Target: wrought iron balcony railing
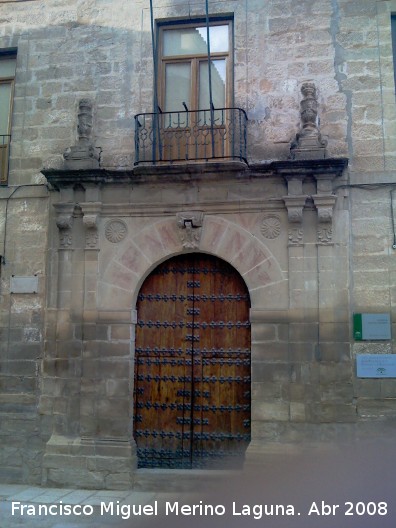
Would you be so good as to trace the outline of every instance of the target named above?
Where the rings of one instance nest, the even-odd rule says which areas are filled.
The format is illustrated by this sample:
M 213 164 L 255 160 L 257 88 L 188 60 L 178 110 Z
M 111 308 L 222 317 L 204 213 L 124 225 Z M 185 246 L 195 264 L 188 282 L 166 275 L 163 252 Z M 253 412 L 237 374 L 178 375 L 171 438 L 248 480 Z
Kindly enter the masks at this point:
M 11 137 L 10 135 L 0 135 L 0 184 L 4 184 L 7 183 L 8 175 L 9 146 Z
M 135 116 L 135 165 L 146 164 L 233 159 L 247 162 L 247 116 L 245 111 L 239 108 L 222 108 L 191 111 L 144 113 Z

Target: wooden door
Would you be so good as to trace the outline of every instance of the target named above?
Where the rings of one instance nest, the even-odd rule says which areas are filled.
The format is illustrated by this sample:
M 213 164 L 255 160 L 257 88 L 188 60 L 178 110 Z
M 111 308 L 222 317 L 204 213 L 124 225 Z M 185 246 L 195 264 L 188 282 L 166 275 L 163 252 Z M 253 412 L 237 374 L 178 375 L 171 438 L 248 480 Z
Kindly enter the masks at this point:
M 213 468 L 240 464 L 250 438 L 250 345 L 249 296 L 244 282 L 234 269 L 224 261 L 205 254 L 188 254 L 165 261 L 146 280 L 139 294 L 137 306 L 138 319 L 136 332 L 134 437 L 137 443 L 139 466 L 180 468 L 203 467 Z

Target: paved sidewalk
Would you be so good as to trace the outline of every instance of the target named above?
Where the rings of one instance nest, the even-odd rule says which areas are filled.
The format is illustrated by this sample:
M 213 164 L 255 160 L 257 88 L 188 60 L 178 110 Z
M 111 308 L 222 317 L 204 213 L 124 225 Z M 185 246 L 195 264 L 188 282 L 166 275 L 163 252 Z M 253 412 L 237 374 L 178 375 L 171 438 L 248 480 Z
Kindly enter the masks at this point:
M 151 491 L 126 490 L 122 491 L 62 489 L 0 484 L 0 528 L 215 528 L 329 528 L 396 528 L 396 457 L 395 442 L 396 434 L 383 440 L 378 439 L 329 451 L 311 449 L 300 456 L 277 456 L 270 459 L 268 464 L 259 464 L 241 473 L 225 472 L 220 479 L 200 479 L 198 475 L 191 471 L 189 479 L 183 479 L 183 473 L 173 472 L 173 480 L 160 472 L 151 474 L 151 481 L 140 474 L 140 487 Z M 201 507 L 218 508 L 213 514 L 200 511 Z M 73 514 L 66 513 L 75 506 Z M 188 513 L 195 508 L 196 513 Z
M 100 528 L 105 527 L 130 526 L 132 522 L 127 523 L 128 510 L 127 505 L 133 505 L 137 508 L 144 505 L 152 505 L 156 502 L 163 502 L 169 495 L 162 493 L 135 491 L 79 490 L 36 487 L 25 485 L 14 485 L 0 484 L 0 528 L 17 528 L 21 527 L 38 528 L 70 528 L 91 527 Z M 81 511 L 81 515 L 60 515 L 61 509 L 64 505 L 77 505 L 76 514 Z M 142 524 L 151 518 L 146 516 L 142 517 L 133 516 L 133 525 Z M 39 514 L 39 505 L 43 512 L 52 505 L 52 511 L 47 514 Z M 104 511 L 100 504 L 105 504 Z M 81 510 L 86 506 L 85 513 Z

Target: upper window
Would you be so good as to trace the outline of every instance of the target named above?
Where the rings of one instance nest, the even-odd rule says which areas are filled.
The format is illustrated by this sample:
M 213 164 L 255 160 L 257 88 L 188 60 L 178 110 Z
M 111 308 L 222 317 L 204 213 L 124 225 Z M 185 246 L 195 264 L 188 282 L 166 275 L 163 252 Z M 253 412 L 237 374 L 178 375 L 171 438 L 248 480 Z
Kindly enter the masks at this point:
M 185 110 L 185 104 L 189 110 L 201 110 L 210 108 L 207 26 L 203 24 L 188 25 L 166 26 L 160 28 L 161 56 L 160 72 L 159 101 L 161 107 L 164 111 L 172 112 Z M 229 106 L 231 97 L 230 86 L 232 67 L 232 58 L 231 25 L 229 21 L 219 21 L 211 24 L 209 28 L 210 60 L 211 66 L 210 73 L 212 89 L 212 100 L 215 108 L 223 108 Z
M 7 182 L 8 172 L 8 165 L 9 147 L 11 136 L 11 120 L 13 96 L 16 65 L 16 53 L 0 53 L 0 183 L 3 184 Z

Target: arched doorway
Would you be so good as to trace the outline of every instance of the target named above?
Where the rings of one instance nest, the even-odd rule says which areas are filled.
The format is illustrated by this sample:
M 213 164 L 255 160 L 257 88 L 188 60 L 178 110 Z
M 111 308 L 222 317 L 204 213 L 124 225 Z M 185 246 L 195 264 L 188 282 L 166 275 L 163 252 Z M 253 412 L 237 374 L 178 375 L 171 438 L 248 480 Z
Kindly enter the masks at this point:
M 171 258 L 157 267 L 145 281 L 138 296 L 137 311 L 134 400 L 134 436 L 136 440 L 140 467 L 196 468 L 214 468 L 239 465 L 250 439 L 250 350 L 249 295 L 245 284 L 236 270 L 223 260 L 206 254 L 192 253 Z

